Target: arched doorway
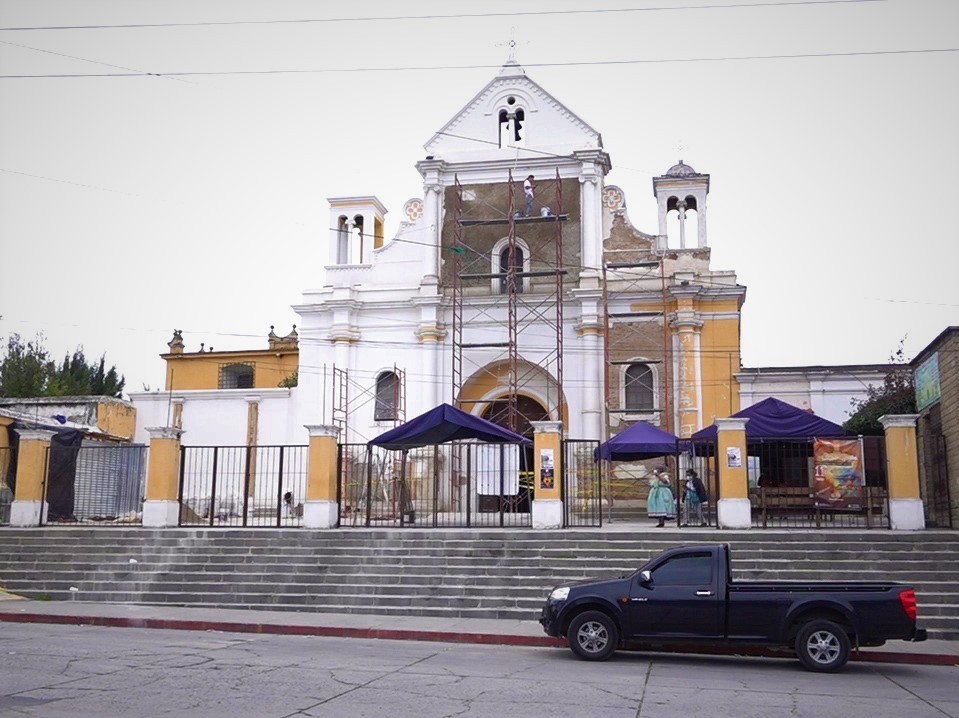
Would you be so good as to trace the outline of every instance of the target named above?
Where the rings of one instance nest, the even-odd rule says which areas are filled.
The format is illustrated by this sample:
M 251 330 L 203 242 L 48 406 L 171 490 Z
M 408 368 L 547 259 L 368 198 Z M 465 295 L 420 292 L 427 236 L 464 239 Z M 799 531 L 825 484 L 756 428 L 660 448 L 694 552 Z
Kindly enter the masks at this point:
M 501 502 L 509 502 L 511 510 L 518 512 L 530 512 L 533 494 L 534 480 L 534 457 L 533 444 L 521 447 L 520 456 L 520 470 L 519 493 L 512 497 L 480 496 L 478 509 L 482 512 L 492 512 L 501 511 Z M 550 420 L 549 412 L 536 400 L 523 394 L 516 397 L 516 426 L 515 431 L 532 441 L 534 433 L 533 422 Z M 506 398 L 491 401 L 483 411 L 481 417 L 509 429 L 509 403 Z

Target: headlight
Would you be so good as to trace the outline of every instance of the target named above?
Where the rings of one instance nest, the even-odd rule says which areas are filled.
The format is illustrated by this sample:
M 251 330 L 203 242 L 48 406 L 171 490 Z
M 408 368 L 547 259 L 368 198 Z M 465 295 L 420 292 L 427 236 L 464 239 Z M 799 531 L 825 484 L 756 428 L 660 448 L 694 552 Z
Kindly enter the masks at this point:
M 565 601 L 568 597 L 570 591 L 570 587 L 562 587 L 553 590 L 550 595 L 549 598 L 550 601 Z

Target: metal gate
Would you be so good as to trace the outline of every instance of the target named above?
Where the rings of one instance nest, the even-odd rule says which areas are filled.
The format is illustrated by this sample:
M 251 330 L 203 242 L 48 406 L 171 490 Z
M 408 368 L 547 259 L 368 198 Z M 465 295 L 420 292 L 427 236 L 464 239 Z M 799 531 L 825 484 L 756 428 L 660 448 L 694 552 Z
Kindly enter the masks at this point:
M 594 440 L 567 440 L 563 441 L 563 477 L 561 492 L 563 504 L 565 526 L 582 526 L 597 527 L 602 526 L 602 517 L 603 497 L 602 493 L 603 473 L 607 468 L 607 462 L 595 461 L 594 454 L 600 443 Z
M 927 514 L 927 524 L 931 527 L 952 528 L 951 505 L 951 495 L 950 491 L 945 437 L 939 432 L 927 434 L 923 438 L 923 466 L 925 478 L 925 503 Z
M 141 525 L 148 447 L 144 445 L 120 444 L 85 439 L 79 446 L 54 445 L 47 451 L 45 479 L 43 491 L 46 504 L 46 516 L 41 516 L 41 524 L 66 525 L 81 523 L 87 525 Z
M 285 527 L 302 525 L 303 508 L 306 494 L 308 446 L 277 445 L 273 446 L 186 446 L 181 448 L 180 475 L 179 480 L 180 526 Z
M 530 526 L 533 495 L 531 448 L 511 444 L 485 444 L 462 442 L 425 447 L 403 451 L 395 451 L 359 444 L 340 444 L 338 458 L 338 501 L 340 508 L 339 525 L 344 528 L 373 526 L 414 528 L 429 527 L 513 528 Z

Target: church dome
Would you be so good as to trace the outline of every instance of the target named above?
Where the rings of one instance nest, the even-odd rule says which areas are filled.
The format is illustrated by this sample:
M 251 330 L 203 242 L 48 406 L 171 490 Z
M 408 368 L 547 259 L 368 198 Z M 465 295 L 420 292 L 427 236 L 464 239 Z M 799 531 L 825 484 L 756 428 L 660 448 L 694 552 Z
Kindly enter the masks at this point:
M 669 168 L 665 174 L 668 177 L 685 177 L 696 176 L 698 173 L 691 166 L 684 164 L 681 159 L 677 164 Z

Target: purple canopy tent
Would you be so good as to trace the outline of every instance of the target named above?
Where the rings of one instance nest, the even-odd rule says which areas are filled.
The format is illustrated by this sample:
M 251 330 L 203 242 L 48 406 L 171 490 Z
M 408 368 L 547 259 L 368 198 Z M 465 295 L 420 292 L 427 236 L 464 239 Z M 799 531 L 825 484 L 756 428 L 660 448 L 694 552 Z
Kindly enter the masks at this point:
M 441 405 L 405 423 L 376 437 L 368 442 L 369 447 L 377 446 L 392 450 L 405 450 L 467 439 L 475 439 L 488 443 L 529 444 L 531 440 L 482 418 L 470 414 L 448 404 Z
M 786 439 L 810 439 L 818 437 L 842 437 L 850 435 L 841 426 L 775 398 L 768 398 L 734 414 L 731 418 L 748 418 L 745 428 L 747 441 Z M 718 433 L 718 427 L 714 424 L 693 434 L 691 438 L 694 443 L 716 442 Z
M 603 460 L 613 461 L 617 460 L 630 461 L 648 459 L 669 455 L 678 455 L 683 449 L 686 442 L 682 442 L 674 435 L 649 424 L 645 422 L 639 421 L 624 431 L 600 445 L 594 452 L 594 459 L 598 461 Z

